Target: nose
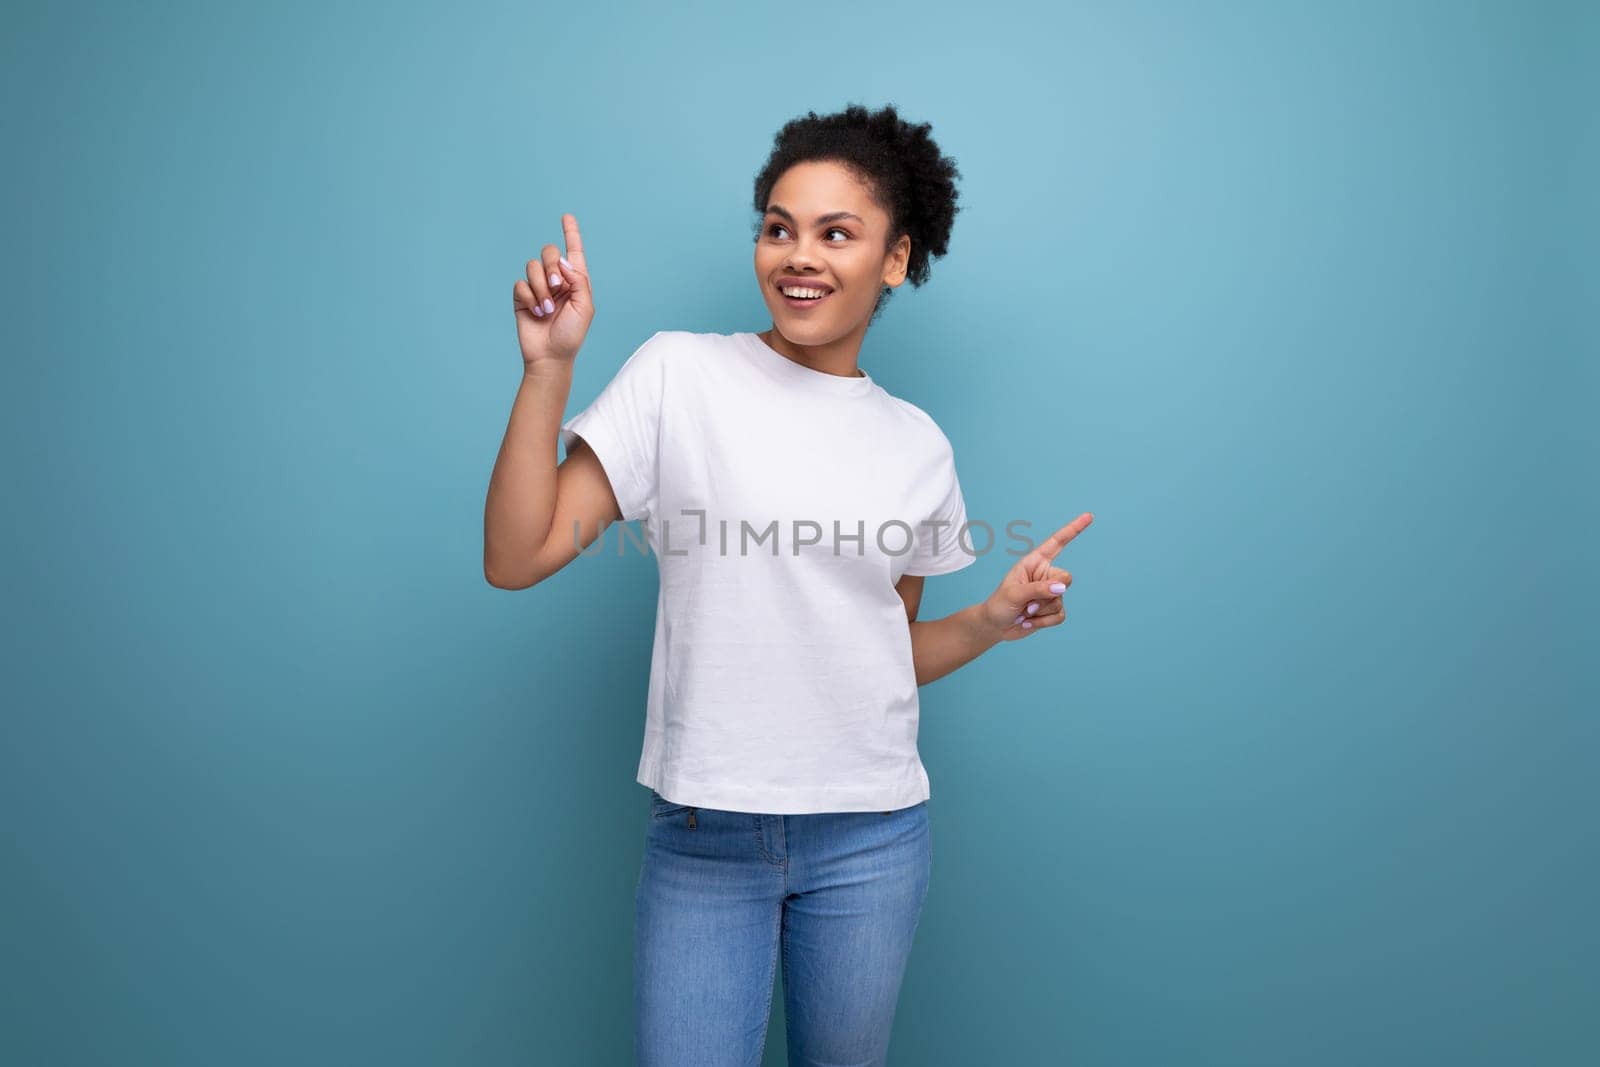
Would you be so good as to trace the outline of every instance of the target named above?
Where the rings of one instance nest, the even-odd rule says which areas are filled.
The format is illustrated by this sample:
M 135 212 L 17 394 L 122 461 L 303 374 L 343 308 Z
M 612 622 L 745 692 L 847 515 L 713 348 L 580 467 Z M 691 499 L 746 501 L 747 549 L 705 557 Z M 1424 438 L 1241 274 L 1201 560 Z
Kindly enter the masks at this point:
M 802 236 L 795 244 L 785 262 L 786 269 L 789 273 L 798 274 L 805 274 L 808 268 L 815 268 L 819 261 L 811 249 L 808 238 Z

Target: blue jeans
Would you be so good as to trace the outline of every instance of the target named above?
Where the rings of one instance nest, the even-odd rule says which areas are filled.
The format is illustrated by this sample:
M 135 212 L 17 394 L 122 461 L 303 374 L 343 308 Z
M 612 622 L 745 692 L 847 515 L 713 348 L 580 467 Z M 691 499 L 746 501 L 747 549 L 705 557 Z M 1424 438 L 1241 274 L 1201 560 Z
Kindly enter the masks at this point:
M 928 887 L 931 855 L 927 800 L 901 810 L 781 815 L 693 807 L 670 803 L 653 790 L 644 857 L 637 887 L 634 944 L 634 1029 L 638 1067 L 760 1067 L 765 1041 L 777 963 L 782 960 L 789 1064 L 793 1067 L 884 1065 L 900 986 Z

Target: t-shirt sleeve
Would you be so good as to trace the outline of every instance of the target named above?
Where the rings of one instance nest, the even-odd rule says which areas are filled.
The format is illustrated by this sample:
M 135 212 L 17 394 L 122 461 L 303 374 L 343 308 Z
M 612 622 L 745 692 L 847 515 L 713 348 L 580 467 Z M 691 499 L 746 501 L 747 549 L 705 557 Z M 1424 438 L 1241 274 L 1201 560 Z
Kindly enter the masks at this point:
M 940 501 L 934 511 L 919 521 L 914 530 L 914 545 L 905 574 L 924 576 L 946 574 L 960 570 L 976 561 L 977 556 L 964 545 L 971 544 L 970 534 L 963 533 L 967 520 L 966 507 L 954 461 L 953 451 L 946 440 L 930 477 L 942 489 Z
M 659 436 L 664 388 L 663 331 L 654 334 L 633 352 L 590 405 L 563 423 L 559 437 L 568 455 L 579 436 L 594 450 L 607 476 L 625 521 L 648 518 L 659 506 Z

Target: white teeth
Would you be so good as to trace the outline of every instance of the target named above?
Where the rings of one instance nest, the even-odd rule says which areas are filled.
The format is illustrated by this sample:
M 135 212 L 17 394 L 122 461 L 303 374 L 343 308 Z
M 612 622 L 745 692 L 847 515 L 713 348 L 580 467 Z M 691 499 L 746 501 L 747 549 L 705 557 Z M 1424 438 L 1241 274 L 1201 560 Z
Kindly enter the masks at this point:
M 825 295 L 827 291 L 823 290 L 795 287 L 785 287 L 780 290 L 787 296 L 801 298 L 819 298 Z

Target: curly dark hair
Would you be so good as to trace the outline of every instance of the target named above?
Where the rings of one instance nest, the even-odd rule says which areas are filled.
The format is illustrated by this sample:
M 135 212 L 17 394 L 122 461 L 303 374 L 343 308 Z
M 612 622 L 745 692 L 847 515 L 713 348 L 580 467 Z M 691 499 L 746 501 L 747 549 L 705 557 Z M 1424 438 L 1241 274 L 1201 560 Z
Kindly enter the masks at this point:
M 930 260 L 946 254 L 957 205 L 957 160 L 943 155 L 930 135 L 931 123 L 913 124 L 901 118 L 892 102 L 873 112 L 858 104 L 850 104 L 841 112 L 819 117 L 814 111 L 786 123 L 775 136 L 773 151 L 756 177 L 754 189 L 755 236 L 758 241 L 772 187 L 789 168 L 801 162 L 830 161 L 841 163 L 854 171 L 870 191 L 873 199 L 892 219 L 884 247 L 885 254 L 905 234 L 911 241 L 906 279 L 916 288 L 928 279 Z M 886 306 L 895 289 L 885 285 L 879 295 L 872 319 Z

